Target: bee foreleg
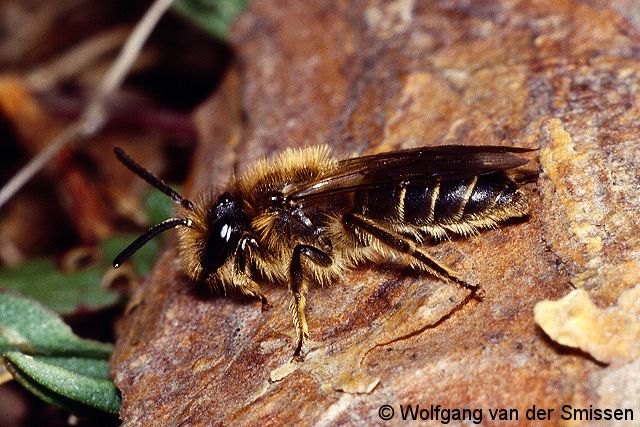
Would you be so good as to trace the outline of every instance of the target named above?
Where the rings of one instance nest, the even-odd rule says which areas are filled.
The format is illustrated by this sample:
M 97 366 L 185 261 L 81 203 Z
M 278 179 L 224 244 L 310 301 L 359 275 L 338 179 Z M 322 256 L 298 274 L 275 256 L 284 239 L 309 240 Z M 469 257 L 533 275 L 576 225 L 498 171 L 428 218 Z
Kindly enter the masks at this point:
M 484 298 L 484 290 L 478 285 L 472 285 L 458 278 L 444 266 L 435 260 L 425 252 L 417 247 L 416 243 L 384 227 L 369 219 L 357 214 L 346 214 L 343 218 L 343 224 L 350 229 L 358 229 L 372 236 L 385 245 L 403 254 L 410 255 L 421 263 L 425 269 L 437 277 L 465 288 L 471 290 L 476 297 L 480 298 Z
M 245 233 L 240 240 L 235 253 L 234 260 L 235 258 L 234 267 L 237 275 L 239 273 L 247 277 L 247 281 L 239 286 L 239 290 L 242 294 L 260 299 L 262 311 L 266 311 L 271 307 L 266 297 L 257 283 L 250 279 L 250 275 L 248 272 L 248 266 L 246 260 L 251 257 L 247 253 L 252 250 L 257 253 L 259 253 L 259 248 L 257 240 L 248 233 Z
M 263 312 L 268 310 L 271 306 L 268 302 L 267 298 L 263 293 L 260 285 L 248 277 L 247 280 L 240 283 L 237 287 L 238 292 L 243 295 L 253 298 L 260 299 L 261 303 L 261 309 Z
M 326 253 L 315 247 L 303 244 L 299 244 L 294 248 L 290 266 L 290 290 L 292 293 L 292 299 L 290 305 L 290 309 L 296 333 L 297 341 L 294 353 L 294 358 L 300 358 L 300 354 L 305 342 L 308 337 L 308 329 L 306 320 L 305 311 L 307 285 L 304 277 L 301 259 L 303 255 L 319 266 L 327 267 L 333 263 L 332 258 Z

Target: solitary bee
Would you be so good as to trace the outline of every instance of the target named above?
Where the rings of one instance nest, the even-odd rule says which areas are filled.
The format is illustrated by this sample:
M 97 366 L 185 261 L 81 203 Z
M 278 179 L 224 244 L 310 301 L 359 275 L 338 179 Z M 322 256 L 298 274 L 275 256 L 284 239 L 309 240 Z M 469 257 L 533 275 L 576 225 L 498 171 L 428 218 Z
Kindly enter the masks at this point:
M 216 198 L 207 194 L 192 203 L 129 157 L 119 148 L 115 149 L 116 156 L 125 166 L 178 203 L 177 216 L 150 228 L 116 257 L 113 264 L 116 268 L 153 237 L 170 228 L 178 228 L 179 246 L 184 270 L 190 278 L 224 294 L 228 289 L 260 299 L 264 307 L 268 303 L 258 282 L 286 283 L 292 295 L 290 309 L 296 334 L 295 357 L 299 357 L 309 335 L 305 312 L 305 299 L 308 283 L 327 284 L 344 276 L 345 272 L 362 262 L 388 257 L 395 257 L 442 280 L 468 289 L 480 299 L 485 294 L 480 286 L 465 282 L 419 247 L 426 241 L 446 238 L 452 234 L 466 236 L 477 234 L 479 230 L 493 228 L 504 220 L 527 215 L 528 204 L 516 181 L 505 172 L 528 162 L 516 154 L 531 151 L 525 148 L 490 146 L 449 146 L 408 149 L 341 160 L 334 158 L 328 146 L 315 146 L 303 149 L 288 149 L 272 159 L 263 159 L 230 181 L 223 193 Z

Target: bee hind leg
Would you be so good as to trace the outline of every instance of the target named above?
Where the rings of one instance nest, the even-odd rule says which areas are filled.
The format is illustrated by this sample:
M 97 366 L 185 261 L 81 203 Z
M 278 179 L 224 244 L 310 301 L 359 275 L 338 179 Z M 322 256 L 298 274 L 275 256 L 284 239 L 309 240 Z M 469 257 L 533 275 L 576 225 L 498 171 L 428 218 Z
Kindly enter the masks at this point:
M 475 297 L 481 299 L 485 297 L 485 291 L 481 286 L 470 284 L 458 278 L 444 266 L 435 260 L 425 252 L 418 248 L 416 243 L 384 227 L 369 219 L 357 214 L 346 214 L 343 218 L 343 224 L 350 229 L 358 229 L 378 239 L 380 242 L 394 250 L 411 256 L 420 262 L 426 270 L 435 276 L 448 282 L 453 283 L 470 290 Z
M 331 257 L 323 251 L 310 245 L 300 244 L 294 248 L 289 270 L 290 270 L 290 290 L 292 294 L 292 299 L 289 307 L 291 312 L 297 338 L 296 347 L 294 353 L 294 358 L 300 360 L 302 349 L 309 334 L 305 313 L 306 297 L 307 285 L 304 279 L 302 264 L 302 256 L 305 256 L 315 264 L 324 267 L 330 266 L 333 262 Z

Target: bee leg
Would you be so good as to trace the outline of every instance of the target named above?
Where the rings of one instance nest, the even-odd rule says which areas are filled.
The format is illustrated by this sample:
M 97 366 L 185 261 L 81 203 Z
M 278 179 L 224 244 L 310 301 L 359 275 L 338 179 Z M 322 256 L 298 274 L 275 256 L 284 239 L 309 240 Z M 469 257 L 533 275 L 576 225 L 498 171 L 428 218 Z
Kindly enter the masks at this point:
M 321 266 L 326 267 L 332 264 L 332 258 L 326 253 L 319 249 L 309 245 L 299 244 L 294 248 L 289 270 L 290 270 L 290 290 L 292 293 L 292 299 L 289 307 L 291 312 L 297 338 L 296 348 L 294 352 L 294 358 L 300 360 L 302 349 L 308 336 L 308 330 L 305 313 L 306 296 L 307 286 L 304 277 L 301 259 L 303 255 L 309 259 L 314 263 Z
M 261 311 L 264 312 L 268 311 L 272 306 L 264 295 L 261 295 Z
M 240 284 L 238 287 L 238 292 L 249 297 L 254 298 L 260 299 L 261 303 L 261 308 L 262 312 L 268 311 L 271 306 L 262 291 L 259 284 L 250 279 L 249 279 L 244 283 Z
M 240 273 L 248 278 L 247 282 L 239 287 L 240 293 L 252 297 L 259 298 L 261 302 L 261 308 L 263 312 L 267 311 L 271 306 L 258 284 L 249 278 L 250 276 L 247 270 L 247 251 L 252 250 L 259 251 L 259 247 L 256 239 L 247 233 L 241 238 L 234 256 L 235 260 L 234 268 L 238 274 Z
M 456 284 L 471 291 L 475 297 L 482 299 L 485 295 L 485 291 L 481 286 L 470 284 L 458 278 L 444 266 L 435 260 L 425 252 L 418 248 L 416 243 L 394 232 L 383 227 L 371 220 L 357 214 L 346 214 L 343 218 L 343 223 L 346 227 L 359 229 L 379 240 L 380 242 L 401 253 L 410 255 L 420 262 L 431 274 L 446 281 Z

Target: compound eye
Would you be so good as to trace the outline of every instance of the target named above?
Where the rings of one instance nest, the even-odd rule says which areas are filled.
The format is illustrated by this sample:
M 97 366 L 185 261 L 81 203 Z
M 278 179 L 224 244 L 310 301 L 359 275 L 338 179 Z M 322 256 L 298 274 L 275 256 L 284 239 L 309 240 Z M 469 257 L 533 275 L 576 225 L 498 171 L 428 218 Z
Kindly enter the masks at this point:
M 225 223 L 221 225 L 218 230 L 221 240 L 227 242 L 230 240 L 232 230 L 230 225 Z
M 203 269 L 210 272 L 215 270 L 222 266 L 237 244 L 237 232 L 234 231 L 232 225 L 224 221 L 216 221 L 211 227 L 207 239 L 203 256 Z

